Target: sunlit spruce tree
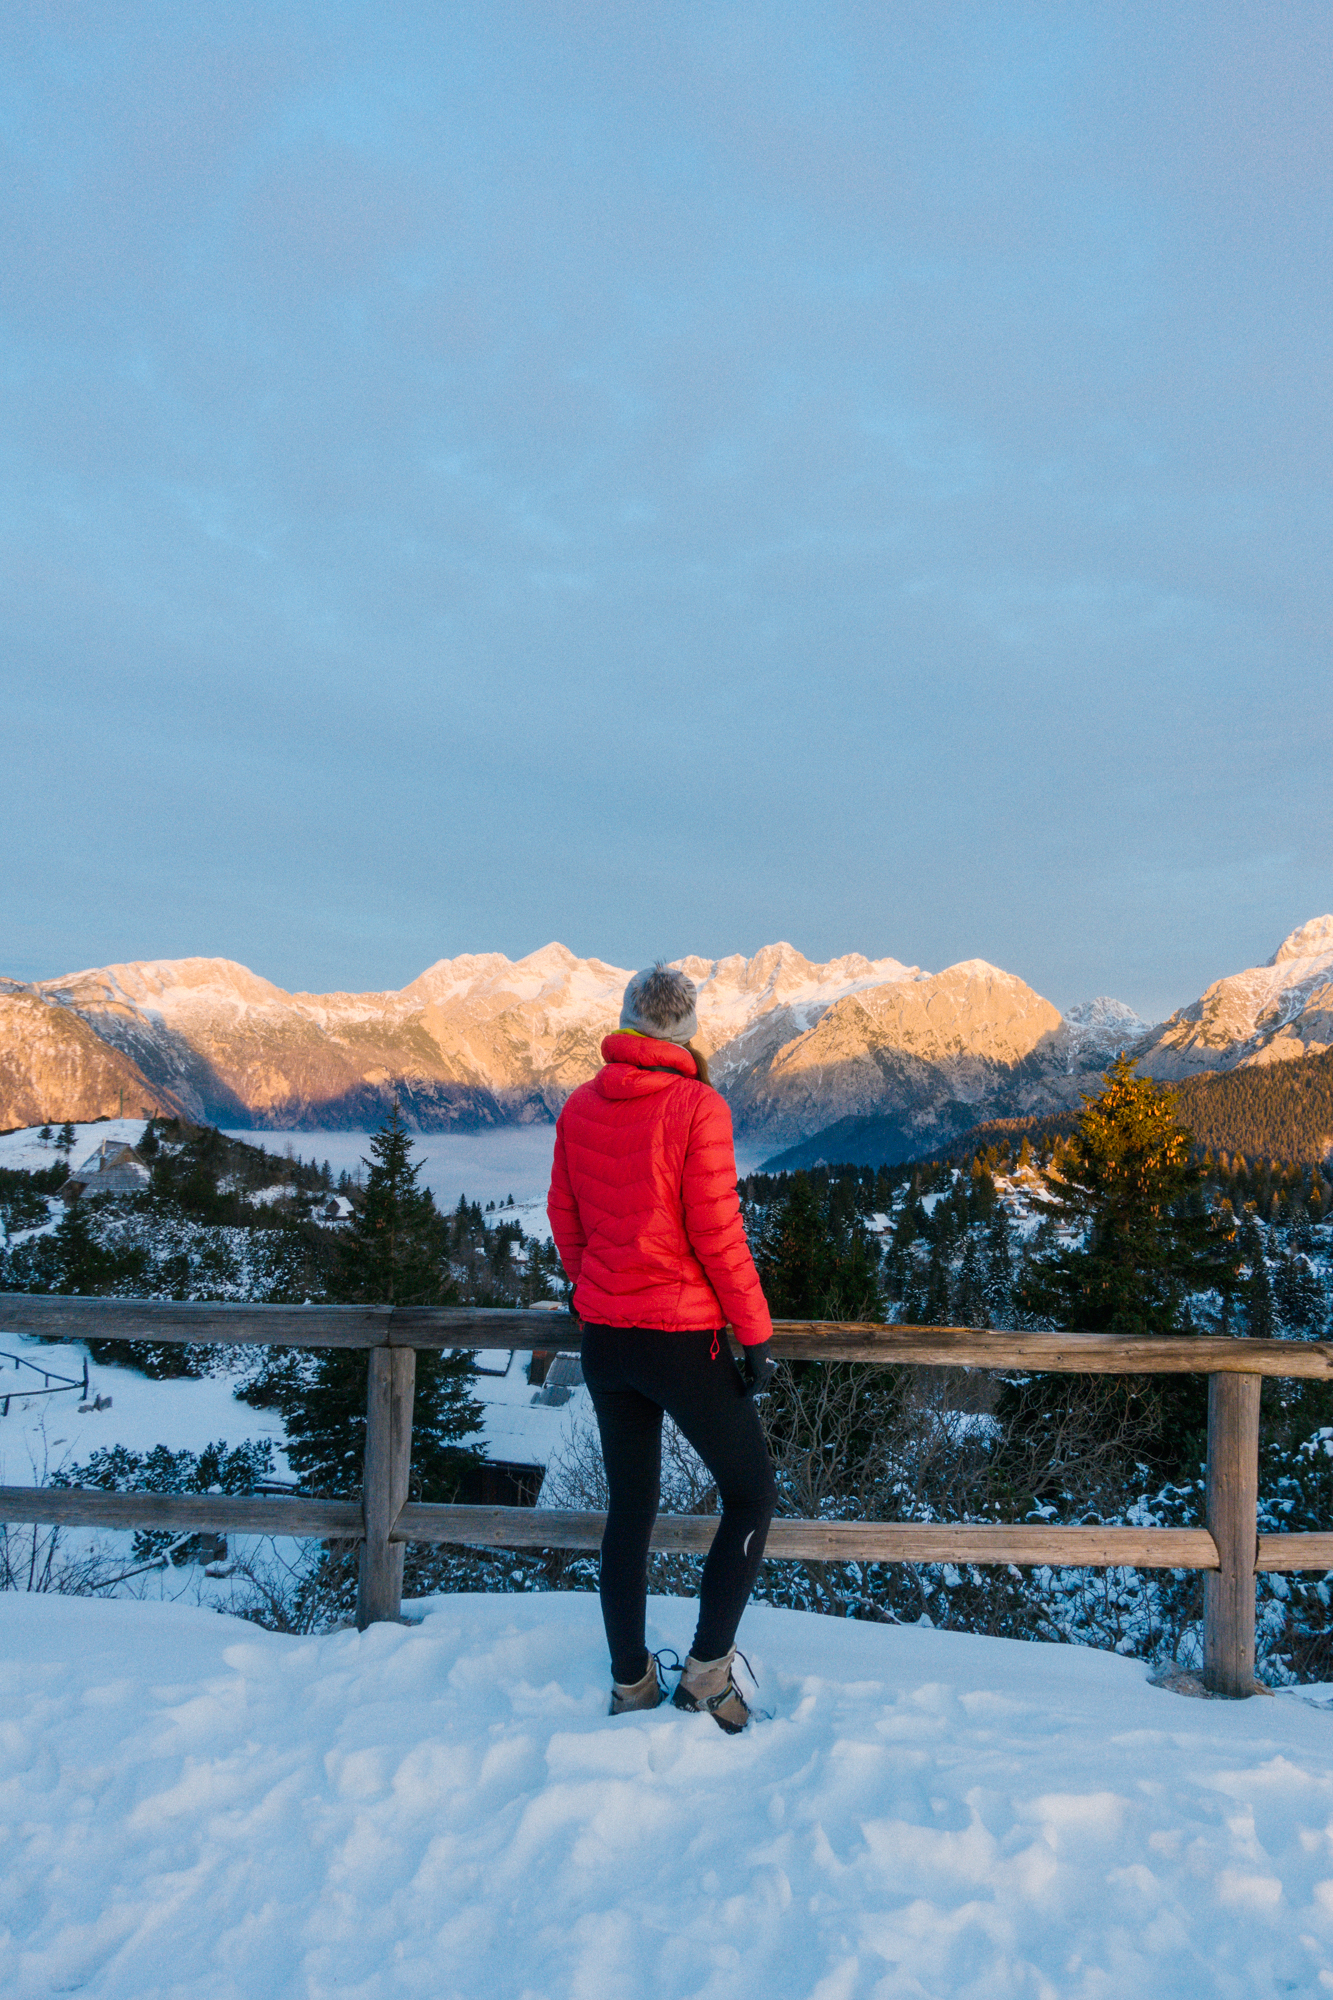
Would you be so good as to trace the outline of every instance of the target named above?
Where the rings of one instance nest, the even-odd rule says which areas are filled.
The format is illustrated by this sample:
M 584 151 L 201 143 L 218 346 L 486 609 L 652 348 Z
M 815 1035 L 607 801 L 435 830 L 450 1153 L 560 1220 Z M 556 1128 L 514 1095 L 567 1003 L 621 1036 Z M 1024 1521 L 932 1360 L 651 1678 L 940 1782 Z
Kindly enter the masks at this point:
M 1079 1230 L 1077 1243 L 1058 1243 L 1032 1264 L 1028 1282 L 1028 1305 L 1065 1327 L 1124 1335 L 1162 1335 L 1180 1332 L 1184 1305 L 1190 1292 L 1234 1287 L 1238 1258 L 1230 1232 L 1219 1227 L 1205 1205 L 1189 1199 L 1202 1181 L 1202 1169 L 1191 1163 L 1192 1135 L 1179 1121 L 1177 1093 L 1135 1073 L 1133 1062 L 1123 1054 L 1110 1066 L 1102 1092 L 1085 1098 L 1075 1133 L 1066 1143 L 1059 1163 L 1044 1174 L 1046 1192 L 1034 1202 L 1059 1228 Z
M 339 1249 L 328 1292 L 339 1302 L 418 1306 L 447 1305 L 456 1294 L 448 1269 L 449 1232 L 429 1190 L 418 1186 L 419 1165 L 411 1162 L 412 1141 L 395 1103 L 382 1129 L 372 1138 L 365 1193 Z M 369 1358 L 362 1350 L 323 1350 L 304 1383 L 294 1377 L 282 1400 L 290 1463 L 307 1489 L 332 1494 L 356 1493 L 362 1482 Z M 462 1443 L 480 1424 L 482 1408 L 471 1393 L 472 1355 L 421 1351 L 416 1362 L 410 1492 L 414 1499 L 446 1501 L 454 1497 L 465 1469 L 479 1462 L 479 1453 Z
M 1131 1336 L 1180 1335 L 1192 1329 L 1187 1307 L 1190 1294 L 1217 1288 L 1226 1300 L 1235 1289 L 1240 1255 L 1233 1228 L 1211 1213 L 1201 1194 L 1202 1169 L 1192 1163 L 1192 1134 L 1179 1122 L 1177 1093 L 1135 1073 L 1133 1062 L 1123 1054 L 1110 1066 L 1101 1092 L 1084 1097 L 1076 1130 L 1044 1177 L 1045 1192 L 1034 1201 L 1054 1226 L 1052 1243 L 1029 1263 L 1018 1300 L 1026 1312 L 1065 1328 Z M 1127 1436 L 1138 1433 L 1137 1448 L 1163 1476 L 1193 1477 L 1202 1458 L 1206 1433 L 1206 1377 L 1181 1375 L 1160 1378 L 1126 1377 L 1118 1389 Z M 1025 1425 L 1045 1420 L 1055 1428 L 1068 1401 L 1081 1393 L 1074 1377 L 1046 1376 L 1037 1384 L 1003 1390 L 997 1414 L 1002 1423 L 1021 1408 Z M 1076 1241 L 1060 1241 L 1061 1233 L 1075 1232 Z

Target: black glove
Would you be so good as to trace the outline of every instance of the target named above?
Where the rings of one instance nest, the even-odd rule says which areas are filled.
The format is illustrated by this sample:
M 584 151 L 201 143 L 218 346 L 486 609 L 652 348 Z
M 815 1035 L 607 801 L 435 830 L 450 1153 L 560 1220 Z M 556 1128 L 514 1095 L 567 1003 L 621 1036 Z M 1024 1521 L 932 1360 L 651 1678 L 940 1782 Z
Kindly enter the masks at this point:
M 771 1342 L 767 1340 L 742 1347 L 741 1375 L 744 1395 L 753 1399 L 765 1393 L 777 1371 L 777 1364 L 771 1353 Z

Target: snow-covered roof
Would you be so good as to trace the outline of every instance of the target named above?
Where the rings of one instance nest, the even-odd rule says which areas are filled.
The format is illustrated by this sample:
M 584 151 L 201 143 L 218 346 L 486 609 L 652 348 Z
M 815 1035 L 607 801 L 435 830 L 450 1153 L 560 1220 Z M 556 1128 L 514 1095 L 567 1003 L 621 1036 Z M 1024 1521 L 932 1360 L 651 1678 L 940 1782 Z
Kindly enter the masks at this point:
M 478 1357 L 483 1369 L 473 1380 L 472 1391 L 483 1406 L 482 1445 L 486 1458 L 547 1468 L 559 1448 L 575 1406 L 588 1402 L 587 1391 L 580 1384 L 565 1380 L 568 1371 L 560 1365 L 565 1361 L 577 1370 L 575 1357 L 559 1357 L 548 1376 L 559 1374 L 550 1396 L 545 1385 L 534 1387 L 527 1379 L 531 1353 L 494 1350 Z M 507 1361 L 503 1374 L 494 1372 Z M 557 1399 L 555 1391 L 568 1391 Z
M 147 1186 L 150 1179 L 149 1168 L 130 1144 L 104 1139 L 98 1147 L 79 1168 L 72 1171 L 61 1192 L 69 1196 L 83 1192 L 136 1192 Z

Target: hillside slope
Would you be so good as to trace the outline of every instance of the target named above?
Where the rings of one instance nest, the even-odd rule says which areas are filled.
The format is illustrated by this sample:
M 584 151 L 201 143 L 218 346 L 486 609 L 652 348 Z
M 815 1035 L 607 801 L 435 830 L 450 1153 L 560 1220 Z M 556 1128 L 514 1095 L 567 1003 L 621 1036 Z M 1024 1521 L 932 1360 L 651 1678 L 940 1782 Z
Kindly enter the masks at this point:
M 1070 1068 L 1070 1037 L 1058 1011 L 1022 981 L 976 959 L 929 978 L 887 986 L 838 1000 L 824 1012 L 817 1026 L 756 1063 L 732 1090 L 737 1129 L 752 1141 L 807 1132 L 832 1112 L 844 1118 L 879 1114 L 887 1102 L 898 1125 L 922 1138 L 976 1115 L 960 1108 L 1010 1099 L 1022 1110 L 1063 1097 Z
M 1177 1084 L 1181 1118 L 1200 1148 L 1254 1160 L 1323 1165 L 1333 1159 L 1333 1053 L 1332 1049 L 1300 1062 L 1242 1067 L 1230 1072 L 1196 1075 Z M 880 1166 L 923 1155 L 901 1150 L 898 1128 L 890 1120 L 852 1119 L 830 1127 L 765 1164 L 774 1170 L 838 1163 Z M 941 1150 L 958 1160 L 985 1148 L 1067 1133 L 1074 1128 L 1076 1109 L 1061 1112 L 991 1119 L 967 1127 Z
M 1098 1001 L 1070 1010 L 1059 1032 L 1006 1074 L 993 1073 L 982 1090 L 965 1087 L 913 1105 L 910 1089 L 900 1089 L 897 1103 L 856 1104 L 853 1093 L 830 1089 L 822 1099 L 827 1122 L 777 1146 L 767 1165 L 775 1171 L 829 1163 L 888 1165 L 1059 1123 L 1062 1109 L 1073 1105 L 1111 1055 L 1126 1047 L 1148 1075 L 1183 1086 L 1188 1118 L 1203 1145 L 1292 1159 L 1323 1159 L 1333 1130 L 1323 1061 L 1333 1050 L 1333 915 L 1313 919 L 1286 937 L 1266 965 L 1215 981 L 1198 1000 L 1148 1031 L 1117 1002 Z M 950 1064 L 944 1065 L 942 1084 L 951 1080 Z
M 49 1001 L 39 990 L 0 980 L 0 1127 L 6 1130 L 52 1122 L 87 1122 L 117 1115 L 122 1108 L 134 1115 L 157 1113 L 176 1116 L 180 1106 L 173 1093 L 152 1084 L 128 1055 L 108 1044 L 86 1021 Z

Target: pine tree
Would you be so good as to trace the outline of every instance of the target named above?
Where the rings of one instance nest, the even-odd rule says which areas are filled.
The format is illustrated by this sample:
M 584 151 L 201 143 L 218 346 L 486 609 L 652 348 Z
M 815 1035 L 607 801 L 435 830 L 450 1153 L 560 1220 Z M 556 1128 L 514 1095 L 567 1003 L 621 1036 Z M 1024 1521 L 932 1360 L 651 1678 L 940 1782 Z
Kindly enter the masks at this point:
M 832 1249 L 822 1208 L 810 1178 L 805 1172 L 794 1173 L 785 1196 L 772 1205 L 757 1248 L 756 1261 L 770 1311 L 777 1318 L 813 1319 L 824 1317 L 822 1308 L 833 1266 Z
M 1061 1170 L 1046 1173 L 1046 1195 L 1036 1203 L 1055 1224 L 1078 1229 L 1081 1241 L 1072 1246 L 1058 1245 L 1034 1262 L 1030 1304 L 1066 1327 L 1124 1334 L 1160 1334 L 1178 1331 L 1182 1305 L 1188 1292 L 1231 1283 L 1235 1256 L 1206 1210 L 1191 1212 L 1190 1194 L 1202 1176 L 1190 1162 L 1191 1134 L 1178 1123 L 1176 1093 L 1134 1073 L 1134 1063 L 1122 1055 L 1112 1064 L 1101 1094 L 1085 1096 L 1077 1129 L 1069 1143 Z
M 373 1136 L 364 1197 L 349 1230 L 341 1240 L 335 1277 L 336 1294 L 342 1301 L 402 1305 L 440 1304 L 450 1283 L 445 1266 L 447 1238 L 431 1192 L 418 1186 L 419 1165 L 411 1161 L 413 1143 L 395 1102 L 382 1128 Z
M 974 1214 L 980 1220 L 988 1220 L 994 1213 L 998 1197 L 993 1176 L 988 1168 L 979 1157 L 973 1160 L 971 1172 L 971 1203 Z
M 71 1295 L 106 1295 L 117 1289 L 132 1296 L 135 1287 L 144 1283 L 150 1258 L 143 1246 L 131 1245 L 119 1250 L 105 1248 L 95 1236 L 86 1202 L 76 1199 L 68 1204 L 50 1240 L 52 1248 L 54 1270 L 48 1262 L 46 1275 L 50 1290 Z M 113 1343 L 90 1341 L 90 1351 L 100 1360 L 120 1358 Z M 146 1352 L 152 1343 L 133 1343 L 136 1352 Z M 184 1356 L 185 1349 L 176 1349 L 178 1360 Z
M 1244 1294 L 1247 1329 L 1252 1338 L 1272 1338 L 1276 1332 L 1276 1319 L 1272 1285 L 1268 1273 L 1262 1236 L 1252 1212 L 1247 1218 L 1240 1234 L 1240 1251 L 1249 1267 L 1249 1276 L 1244 1285 Z
M 68 1155 L 75 1145 L 75 1133 L 73 1123 L 67 1120 L 62 1126 L 59 1136 L 56 1141 L 57 1149 Z
M 1003 1327 L 1009 1325 L 1012 1317 L 1012 1294 L 1013 1278 L 1010 1223 L 1003 1204 L 996 1204 L 987 1233 L 984 1293 L 988 1325 Z
M 109 1260 L 92 1233 L 87 1207 L 81 1200 L 76 1199 L 68 1203 L 54 1233 L 58 1278 L 53 1290 L 75 1295 L 95 1293 L 107 1278 Z
M 1052 1233 L 1058 1224 L 1080 1233 L 1073 1245 L 1052 1241 L 1030 1259 L 1020 1293 L 1024 1309 L 1069 1328 L 1129 1335 L 1183 1334 L 1186 1300 L 1192 1291 L 1220 1288 L 1226 1301 L 1236 1281 L 1237 1253 L 1231 1230 L 1192 1197 L 1202 1172 L 1191 1164 L 1191 1134 L 1179 1123 L 1176 1093 L 1134 1073 L 1134 1063 L 1122 1055 L 1109 1067 L 1102 1092 L 1086 1096 L 1060 1171 L 1046 1173 L 1046 1196 L 1037 1200 Z M 1206 1432 L 1206 1377 L 1125 1378 L 1106 1406 L 1106 1422 L 1123 1421 L 1129 1436 L 1155 1408 L 1155 1440 L 1143 1446 L 1161 1477 L 1194 1476 L 1202 1459 Z M 1048 1376 L 1018 1397 L 1006 1387 L 997 1412 L 1002 1422 L 1053 1420 L 1082 1394 L 1074 1378 Z
M 784 1196 L 772 1204 L 756 1250 L 756 1261 L 770 1309 L 777 1318 L 881 1321 L 884 1311 L 878 1250 L 857 1207 L 855 1183 L 835 1182 L 822 1195 L 809 1174 L 796 1172 Z
M 909 1255 L 907 1259 L 907 1273 L 900 1310 L 900 1323 L 909 1326 L 919 1326 L 925 1324 L 926 1300 L 926 1288 L 922 1270 L 918 1262 Z
M 1317 1274 L 1306 1257 L 1289 1252 L 1280 1262 L 1274 1291 L 1278 1317 L 1284 1333 L 1300 1338 L 1315 1338 L 1322 1329 L 1326 1308 L 1324 1289 Z
M 989 1324 L 986 1296 L 986 1275 L 981 1252 L 980 1239 L 975 1231 L 970 1231 L 966 1239 L 959 1275 L 954 1309 L 957 1323 L 966 1326 L 983 1327 Z
M 448 1271 L 448 1230 L 430 1192 L 416 1185 L 420 1167 L 411 1161 L 412 1142 L 395 1103 L 386 1122 L 372 1140 L 364 1198 L 342 1243 L 329 1292 L 342 1302 L 425 1306 L 446 1304 L 455 1292 Z M 321 1350 L 305 1384 L 291 1383 L 282 1400 L 290 1463 L 308 1489 L 334 1494 L 353 1493 L 361 1488 L 369 1359 L 362 1350 Z M 470 1353 L 418 1352 L 414 1395 L 411 1494 L 414 1499 L 446 1501 L 454 1497 L 464 1471 L 479 1462 L 479 1453 L 461 1443 L 480 1426 L 482 1408 L 469 1391 L 474 1372 Z
M 921 1323 L 927 1325 L 950 1325 L 949 1267 L 946 1250 L 945 1233 L 943 1228 L 933 1243 L 927 1274 L 926 1289 Z
M 883 1255 L 881 1266 L 881 1278 L 889 1299 L 901 1301 L 907 1279 L 909 1261 L 904 1253 L 900 1251 L 891 1243 Z

